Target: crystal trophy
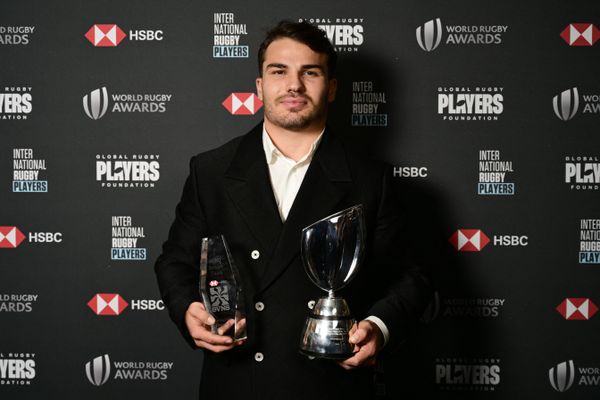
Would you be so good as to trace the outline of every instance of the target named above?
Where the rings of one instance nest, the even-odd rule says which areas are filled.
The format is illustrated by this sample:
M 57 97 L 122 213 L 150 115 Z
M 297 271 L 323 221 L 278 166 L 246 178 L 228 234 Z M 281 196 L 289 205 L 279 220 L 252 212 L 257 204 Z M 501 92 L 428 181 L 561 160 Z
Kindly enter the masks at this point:
M 200 271 L 200 291 L 205 308 L 214 317 L 216 322 L 212 326 L 212 332 L 230 337 L 235 341 L 246 339 L 246 318 L 243 300 L 243 292 L 239 273 L 235 265 L 228 246 L 223 235 L 203 238 L 201 244 Z

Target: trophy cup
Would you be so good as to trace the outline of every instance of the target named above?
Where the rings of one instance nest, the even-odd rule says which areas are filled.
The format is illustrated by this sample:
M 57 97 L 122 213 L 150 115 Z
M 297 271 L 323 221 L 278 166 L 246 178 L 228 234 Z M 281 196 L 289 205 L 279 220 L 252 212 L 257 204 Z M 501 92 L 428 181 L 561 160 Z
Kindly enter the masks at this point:
M 306 272 L 313 283 L 328 293 L 328 297 L 321 297 L 311 311 L 305 323 L 300 344 L 300 352 L 311 357 L 334 359 L 345 359 L 353 355 L 353 346 L 349 341 L 349 332 L 355 321 L 345 300 L 335 296 L 334 292 L 346 286 L 355 275 L 364 253 L 365 239 L 365 226 L 362 205 L 357 205 L 329 216 L 303 229 L 301 247 L 301 255 Z
M 233 259 L 223 235 L 203 238 L 201 244 L 200 271 L 200 291 L 205 308 L 216 320 L 211 329 L 213 333 L 229 336 L 235 341 L 246 339 L 246 319 L 240 275 L 234 264 Z

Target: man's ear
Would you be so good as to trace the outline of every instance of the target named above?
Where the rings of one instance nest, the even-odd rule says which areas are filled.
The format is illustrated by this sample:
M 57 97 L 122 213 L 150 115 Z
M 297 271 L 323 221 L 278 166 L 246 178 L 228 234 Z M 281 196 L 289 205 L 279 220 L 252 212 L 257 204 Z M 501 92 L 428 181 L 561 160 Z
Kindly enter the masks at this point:
M 332 102 L 335 100 L 337 88 L 337 80 L 333 78 L 329 80 L 328 98 L 328 102 Z
M 256 88 L 257 96 L 261 101 L 263 100 L 262 85 L 262 79 L 261 77 L 257 77 L 255 82 L 256 84 Z

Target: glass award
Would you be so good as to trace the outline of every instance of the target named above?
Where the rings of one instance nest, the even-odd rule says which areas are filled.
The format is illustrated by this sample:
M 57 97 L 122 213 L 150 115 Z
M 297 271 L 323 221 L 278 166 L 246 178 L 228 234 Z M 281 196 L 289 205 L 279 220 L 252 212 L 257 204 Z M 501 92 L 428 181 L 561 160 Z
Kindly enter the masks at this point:
M 328 294 L 320 298 L 307 317 L 301 337 L 300 352 L 310 357 L 334 359 L 345 359 L 352 356 L 354 347 L 349 341 L 349 333 L 355 321 L 344 298 L 336 296 L 334 292 L 346 286 L 356 274 L 364 254 L 365 242 L 365 225 L 362 205 L 357 205 L 329 216 L 303 229 L 301 244 L 301 256 L 306 272 L 313 283 Z
M 223 235 L 203 238 L 201 244 L 200 271 L 200 291 L 203 303 L 207 311 L 214 317 L 216 322 L 212 326 L 212 332 L 230 337 L 235 341 L 246 339 L 246 317 L 243 299 L 243 291 L 239 272 L 236 268 L 227 243 Z

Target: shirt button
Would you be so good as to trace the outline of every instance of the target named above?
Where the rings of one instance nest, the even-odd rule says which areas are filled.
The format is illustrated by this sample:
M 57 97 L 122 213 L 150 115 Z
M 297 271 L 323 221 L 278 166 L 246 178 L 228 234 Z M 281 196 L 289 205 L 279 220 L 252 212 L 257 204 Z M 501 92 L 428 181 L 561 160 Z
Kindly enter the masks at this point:
M 255 309 L 258 311 L 263 311 L 265 307 L 264 303 L 259 301 L 260 302 L 255 303 Z
M 315 305 L 315 301 L 314 300 L 310 300 L 307 305 L 308 305 L 308 308 L 312 310 L 313 309 Z
M 251 258 L 255 260 L 259 258 L 260 256 L 260 252 L 257 250 L 253 250 L 251 253 Z
M 264 358 L 264 357 L 263 353 L 259 352 L 255 353 L 254 357 L 255 361 L 260 362 L 262 362 Z

